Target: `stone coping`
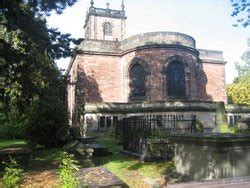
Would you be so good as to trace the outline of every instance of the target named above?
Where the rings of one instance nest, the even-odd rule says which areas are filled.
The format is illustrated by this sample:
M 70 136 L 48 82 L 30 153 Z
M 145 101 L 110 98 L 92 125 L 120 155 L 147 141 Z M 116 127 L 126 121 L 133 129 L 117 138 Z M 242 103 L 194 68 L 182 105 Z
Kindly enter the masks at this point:
M 250 134 L 221 134 L 215 133 L 217 134 L 209 133 L 193 133 L 195 134 L 183 135 L 168 135 L 167 139 L 168 139 L 172 142 L 180 144 L 197 145 L 201 145 L 220 146 L 249 146 L 250 148 Z
M 126 51 L 137 47 L 149 45 L 160 45 L 167 44 L 183 46 L 189 47 L 195 49 L 196 47 L 196 43 L 193 37 L 190 36 L 182 33 L 176 32 L 172 32 L 163 31 L 159 32 L 151 32 L 139 34 L 133 36 L 126 39 L 122 42 L 123 50 Z
M 84 113 L 132 113 L 153 112 L 188 112 L 197 111 L 212 112 L 216 112 L 217 107 L 217 103 L 215 102 L 210 102 L 178 101 L 156 101 L 154 102 L 147 102 L 115 103 L 86 103 L 84 106 Z
M 227 104 L 229 105 L 225 105 L 225 109 L 227 113 L 250 113 L 250 106 L 242 105 L 237 105 Z

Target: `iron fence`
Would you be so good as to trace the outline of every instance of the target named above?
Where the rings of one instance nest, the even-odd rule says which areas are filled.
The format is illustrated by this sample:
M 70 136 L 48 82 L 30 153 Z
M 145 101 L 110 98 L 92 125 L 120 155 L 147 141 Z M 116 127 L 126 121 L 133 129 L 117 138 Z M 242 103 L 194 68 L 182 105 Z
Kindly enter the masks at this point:
M 194 115 L 185 116 L 182 114 L 171 114 L 169 115 L 155 115 L 137 116 L 133 116 L 126 118 L 122 119 L 122 130 L 123 150 L 135 153 L 141 154 L 146 144 L 147 146 L 147 139 L 152 138 L 163 138 L 161 139 L 167 138 L 167 135 L 172 134 L 190 134 L 196 132 L 196 116 Z

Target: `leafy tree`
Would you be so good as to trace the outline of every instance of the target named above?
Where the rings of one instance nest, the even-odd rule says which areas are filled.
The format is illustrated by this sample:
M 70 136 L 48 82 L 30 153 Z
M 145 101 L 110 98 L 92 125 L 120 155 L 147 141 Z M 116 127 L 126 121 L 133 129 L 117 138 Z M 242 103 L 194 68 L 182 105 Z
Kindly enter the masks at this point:
M 248 40 L 248 48 L 249 48 L 241 57 L 243 62 L 242 64 L 238 63 L 237 62 L 235 66 L 238 73 L 238 77 L 235 79 L 233 84 L 228 85 L 227 91 L 228 95 L 228 101 L 229 103 L 238 104 L 250 105 L 250 37 Z
M 69 128 L 68 125 L 67 115 L 67 111 L 65 105 L 55 97 L 46 97 L 45 99 L 34 102 L 29 110 L 28 117 L 28 124 L 26 128 L 26 139 L 31 146 L 38 144 L 42 145 L 46 147 L 53 147 L 60 146 L 65 143 L 68 137 L 68 133 L 67 132 Z
M 34 108 L 34 104 L 44 106 L 44 112 L 47 116 L 47 121 L 43 121 L 46 131 L 46 126 L 52 129 L 43 134 L 49 135 L 57 125 L 52 125 L 52 123 L 62 125 L 62 128 L 55 128 L 61 132 L 56 132 L 57 135 L 64 136 L 67 131 L 67 124 L 65 111 L 62 106 L 62 102 L 64 93 L 64 79 L 56 65 L 55 60 L 64 57 L 72 56 L 73 51 L 70 45 L 78 41 L 72 38 L 67 34 L 63 34 L 55 28 L 49 28 L 46 24 L 46 16 L 49 16 L 51 11 L 55 11 L 61 14 L 65 8 L 74 4 L 78 0 L 2 0 L 0 4 L 0 102 L 3 106 L 0 113 L 2 117 L 7 123 L 2 124 L 2 131 L 12 130 L 13 125 L 21 125 L 27 122 L 35 128 L 36 121 L 32 119 L 32 115 L 29 111 Z M 44 144 L 49 146 L 58 144 L 62 138 L 56 138 L 54 143 L 50 139 Z M 58 112 L 57 117 L 52 116 L 54 112 L 50 105 L 62 107 Z M 50 97 L 55 98 L 55 101 L 47 101 L 52 104 L 43 104 Z M 30 140 L 35 137 L 31 134 Z M 57 120 L 61 117 L 63 122 Z M 12 114 L 16 114 L 14 120 Z M 34 140 L 40 143 L 40 140 Z M 37 119 L 42 118 L 38 116 Z M 53 136 L 49 138 L 54 139 Z
M 249 0 L 231 0 L 231 2 L 233 9 L 231 16 L 236 17 L 237 17 L 237 23 L 233 25 L 236 26 L 236 27 L 240 25 L 244 27 L 245 27 L 249 26 L 250 22 L 250 4 Z
M 67 57 L 72 55 L 71 43 L 77 42 L 77 40 L 72 39 L 69 34 L 63 34 L 54 28 L 47 28 L 45 15 L 47 15 L 53 10 L 60 13 L 68 6 L 74 4 L 77 0 L 56 0 L 52 1 L 48 0 L 4 0 L 0 5 L 0 81 L 0 99 L 5 105 L 5 112 L 7 117 L 11 107 L 18 110 L 20 114 L 24 113 L 27 108 L 32 101 L 43 98 L 47 95 L 54 95 L 59 97 L 63 92 L 63 79 L 54 61 L 56 59 L 63 57 Z

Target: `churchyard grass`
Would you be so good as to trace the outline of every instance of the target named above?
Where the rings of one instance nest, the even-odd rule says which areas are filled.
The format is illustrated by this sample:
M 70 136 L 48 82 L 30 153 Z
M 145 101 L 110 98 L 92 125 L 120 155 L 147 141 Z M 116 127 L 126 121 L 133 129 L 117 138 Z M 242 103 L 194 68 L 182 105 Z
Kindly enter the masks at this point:
M 26 143 L 22 140 L 0 140 L 0 150 L 5 148 L 12 147 L 12 148 L 15 147 L 19 147 L 23 148 L 21 147 L 26 147 Z
M 149 162 L 145 163 L 141 162 L 138 160 L 125 155 L 121 153 L 122 151 L 122 146 L 117 144 L 117 142 L 111 137 L 105 137 L 101 136 L 103 137 L 98 138 L 97 141 L 107 147 L 112 153 L 112 155 L 100 158 L 100 163 L 110 171 L 113 173 L 130 186 L 134 185 L 135 182 L 144 179 L 153 178 L 151 179 L 158 178 L 164 178 L 165 175 L 169 172 L 174 169 L 174 167 L 173 162 Z
M 96 139 L 99 143 L 107 147 L 113 154 L 107 156 L 95 158 L 94 160 L 97 160 L 97 165 L 101 165 L 105 167 L 110 171 L 117 176 L 123 181 L 130 186 L 134 186 L 136 184 L 139 186 L 143 184 L 144 179 L 164 178 L 168 171 L 169 171 L 175 168 L 172 162 L 153 162 L 143 163 L 138 160 L 128 156 L 122 153 L 122 146 L 118 145 L 117 141 L 110 136 L 103 136 L 103 135 Z M 61 158 L 63 154 L 63 149 L 61 148 L 47 149 L 40 147 L 34 149 L 32 164 L 29 171 L 52 170 L 58 168 L 58 162 Z M 11 147 L 27 147 L 26 143 L 22 140 L 0 140 L 0 149 Z

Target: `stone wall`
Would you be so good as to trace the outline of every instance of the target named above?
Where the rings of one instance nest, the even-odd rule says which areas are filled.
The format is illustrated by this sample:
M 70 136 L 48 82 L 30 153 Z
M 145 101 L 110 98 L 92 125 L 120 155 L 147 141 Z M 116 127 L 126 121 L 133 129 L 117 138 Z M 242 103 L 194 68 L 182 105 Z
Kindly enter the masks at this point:
M 175 155 L 173 160 L 176 167 L 176 171 L 180 173 L 188 176 L 194 180 L 207 180 L 223 178 L 229 178 L 245 176 L 250 176 L 250 135 L 212 135 L 210 134 L 206 135 L 202 135 L 196 134 L 194 135 L 182 135 L 178 136 L 174 135 L 167 138 L 175 145 Z
M 90 15 L 89 18 L 88 22 L 86 26 L 86 31 L 85 33 L 86 39 L 104 40 L 115 41 L 122 41 L 126 36 L 126 24 L 125 19 L 115 18 L 105 17 Z M 106 23 L 106 22 L 110 23 L 112 26 L 112 36 L 108 37 L 105 38 L 103 28 L 104 23 Z
M 203 62 L 203 70 L 205 74 L 206 80 L 202 81 L 204 82 L 205 90 L 207 97 L 203 98 L 204 100 L 217 101 L 222 101 L 226 103 L 227 103 L 226 89 L 225 78 L 225 64 L 219 63 L 207 62 Z
M 145 33 L 137 35 L 130 37 L 122 42 L 123 50 L 124 51 L 128 51 L 132 49 L 136 48 L 140 46 L 159 45 L 173 45 L 184 46 L 189 47 L 195 49 L 196 43 L 194 39 L 191 36 L 184 34 L 176 32 L 151 32 L 149 33 Z
M 167 99 L 168 98 L 167 94 L 167 90 L 165 69 L 167 66 L 169 58 L 176 56 L 181 57 L 180 60 L 183 61 L 185 69 L 186 89 L 187 99 L 192 100 L 199 100 L 196 95 L 197 91 L 197 84 L 191 84 L 197 82 L 196 77 L 197 63 L 197 55 L 193 52 L 187 50 L 175 48 L 162 48 L 155 49 L 157 48 L 149 49 L 139 50 L 132 52 L 128 53 L 122 57 L 123 61 L 124 76 L 123 80 L 125 88 L 125 96 L 126 102 L 128 101 L 130 92 L 129 81 L 129 72 L 130 68 L 133 63 L 133 58 L 140 58 L 141 60 L 139 63 L 143 66 L 146 72 L 146 100 L 151 100 L 151 101 Z
M 129 77 L 129 71 L 134 62 L 139 59 L 138 63 L 144 67 L 146 74 L 146 100 L 151 101 L 164 100 L 168 100 L 166 77 L 165 71 L 168 64 L 175 59 L 179 61 L 183 64 L 185 73 L 186 95 L 186 100 L 209 101 L 222 101 L 226 102 L 225 73 L 225 63 L 223 59 L 223 53 L 219 51 L 203 50 L 195 50 L 195 40 L 191 37 L 185 34 L 169 32 L 152 32 L 154 33 L 143 34 L 134 36 L 123 41 L 112 41 L 85 39 L 77 48 L 75 58 L 71 61 L 66 74 L 68 78 L 74 77 L 72 71 L 77 69 L 76 89 L 72 89 L 74 85 L 68 86 L 68 100 L 69 110 L 72 118 L 73 110 L 78 108 L 85 102 L 128 102 L 130 94 Z M 75 91 L 76 95 L 72 92 Z
M 107 117 L 111 118 L 111 121 L 115 116 L 119 120 L 125 117 L 131 116 L 154 115 L 186 115 L 184 116 L 196 115 L 196 117 L 204 126 L 204 132 L 211 132 L 216 122 L 215 118 L 216 114 L 217 103 L 210 102 L 186 101 L 185 102 L 181 101 L 171 101 L 173 102 L 165 101 L 160 101 L 156 102 L 144 102 L 122 103 L 85 103 L 84 110 L 85 128 L 87 125 L 88 129 L 94 130 L 105 129 L 108 127 L 100 127 L 100 117 L 108 118 Z
M 77 86 L 77 103 L 80 107 L 84 102 L 122 102 L 122 98 L 121 75 L 121 65 L 119 62 L 121 58 L 113 56 L 95 55 L 96 56 L 90 55 L 79 55 L 75 58 L 78 63 L 78 78 L 76 88 Z

